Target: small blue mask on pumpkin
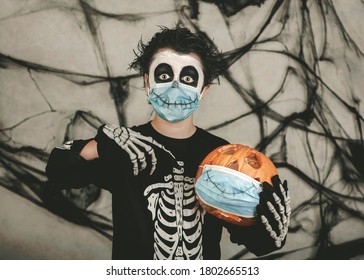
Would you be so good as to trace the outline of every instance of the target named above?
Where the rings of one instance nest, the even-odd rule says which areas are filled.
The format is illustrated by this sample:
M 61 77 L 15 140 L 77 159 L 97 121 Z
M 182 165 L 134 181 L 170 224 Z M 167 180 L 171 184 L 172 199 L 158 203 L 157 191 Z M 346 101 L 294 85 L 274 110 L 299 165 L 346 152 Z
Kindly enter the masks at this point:
M 242 173 L 226 167 L 214 165 L 204 165 L 202 173 L 195 185 L 196 192 L 201 200 L 206 204 L 220 210 L 234 214 L 242 217 L 251 218 L 256 215 L 256 208 L 259 203 L 259 194 L 262 190 L 260 183 L 254 179 Z

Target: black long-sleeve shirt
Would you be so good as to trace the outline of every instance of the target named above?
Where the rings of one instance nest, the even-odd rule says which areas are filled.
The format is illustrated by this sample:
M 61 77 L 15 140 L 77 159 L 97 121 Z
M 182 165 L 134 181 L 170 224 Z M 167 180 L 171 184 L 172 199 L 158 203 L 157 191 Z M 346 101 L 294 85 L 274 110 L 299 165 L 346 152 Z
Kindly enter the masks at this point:
M 214 149 L 228 142 L 199 128 L 189 139 L 175 139 L 167 137 L 154 130 L 150 123 L 131 128 L 150 139 L 141 141 L 152 147 L 157 160 L 155 171 L 150 175 L 152 158 L 140 143 L 135 147 L 146 153 L 147 168 L 141 171 L 138 176 L 133 176 L 133 165 L 127 152 L 103 132 L 103 126 L 99 128 L 97 136 L 99 158 L 91 161 L 84 160 L 79 154 L 84 145 L 90 140 L 79 140 L 53 149 L 46 168 L 48 179 L 61 188 L 73 188 L 92 183 L 109 190 L 112 194 L 113 226 L 113 259 L 220 259 L 220 242 L 223 225 L 227 228 L 230 233 L 232 242 L 245 245 L 249 250 L 257 255 L 269 253 L 275 249 L 269 238 L 261 227 L 255 226 L 246 228 L 226 223 L 207 213 L 198 204 L 195 197 L 194 183 L 196 172 L 201 161 Z M 164 146 L 161 147 L 148 141 L 155 141 Z M 132 154 L 136 154 L 135 150 L 131 149 Z

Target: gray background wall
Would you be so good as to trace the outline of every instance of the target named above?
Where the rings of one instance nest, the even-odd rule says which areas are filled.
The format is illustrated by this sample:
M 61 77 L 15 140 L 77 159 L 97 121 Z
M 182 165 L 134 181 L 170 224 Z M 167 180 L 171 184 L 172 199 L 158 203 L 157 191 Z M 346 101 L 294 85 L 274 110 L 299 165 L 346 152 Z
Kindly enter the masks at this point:
M 94 186 L 89 186 L 77 191 L 56 193 L 50 190 L 44 171 L 50 149 L 69 139 L 93 137 L 100 123 L 118 123 L 125 127 L 140 124 L 151 119 L 152 109 L 147 103 L 141 77 L 127 68 L 139 39 L 146 41 L 162 26 L 173 27 L 178 21 L 196 32 L 202 32 L 218 46 L 230 66 L 220 83 L 212 86 L 195 115 L 196 124 L 234 143 L 240 143 L 256 147 L 270 156 L 279 169 L 280 176 L 288 181 L 291 193 L 292 219 L 286 247 L 267 257 L 284 259 L 351 258 L 364 258 L 364 194 L 363 95 L 364 81 L 363 62 L 364 40 L 361 28 L 364 6 L 361 0 L 340 1 L 336 0 L 197 1 L 167 0 L 148 1 L 54 0 L 0 0 L 0 253 L 0 259 L 109 259 L 111 252 L 111 218 L 110 195 Z M 223 258 L 255 258 L 242 247 L 231 244 L 225 232 L 222 243 Z

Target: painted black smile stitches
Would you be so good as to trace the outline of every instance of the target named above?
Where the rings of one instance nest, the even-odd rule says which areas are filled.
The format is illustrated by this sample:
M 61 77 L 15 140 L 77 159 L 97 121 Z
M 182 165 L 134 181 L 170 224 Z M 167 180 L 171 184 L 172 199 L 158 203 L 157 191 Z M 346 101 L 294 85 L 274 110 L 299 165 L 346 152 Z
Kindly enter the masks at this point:
M 165 100 L 159 95 L 154 92 L 153 92 L 156 97 L 161 101 L 169 108 L 171 106 L 176 106 L 174 107 L 181 106 L 183 108 L 191 108 L 194 103 L 198 102 L 198 98 L 196 97 L 193 101 L 190 96 L 189 98 L 188 96 L 189 101 L 187 102 L 169 102 L 166 100 Z

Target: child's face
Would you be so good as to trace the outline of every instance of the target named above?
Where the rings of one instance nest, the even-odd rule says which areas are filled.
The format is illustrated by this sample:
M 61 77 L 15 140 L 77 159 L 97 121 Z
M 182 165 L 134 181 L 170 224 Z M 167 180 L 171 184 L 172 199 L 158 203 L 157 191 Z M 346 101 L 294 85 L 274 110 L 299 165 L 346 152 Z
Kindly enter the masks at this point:
M 175 81 L 194 87 L 195 87 L 197 92 L 201 93 L 203 87 L 204 77 L 201 61 L 197 55 L 192 53 L 190 54 L 179 54 L 174 51 L 170 49 L 160 49 L 154 56 L 149 69 L 149 88 L 153 87 L 157 84 L 165 83 Z

